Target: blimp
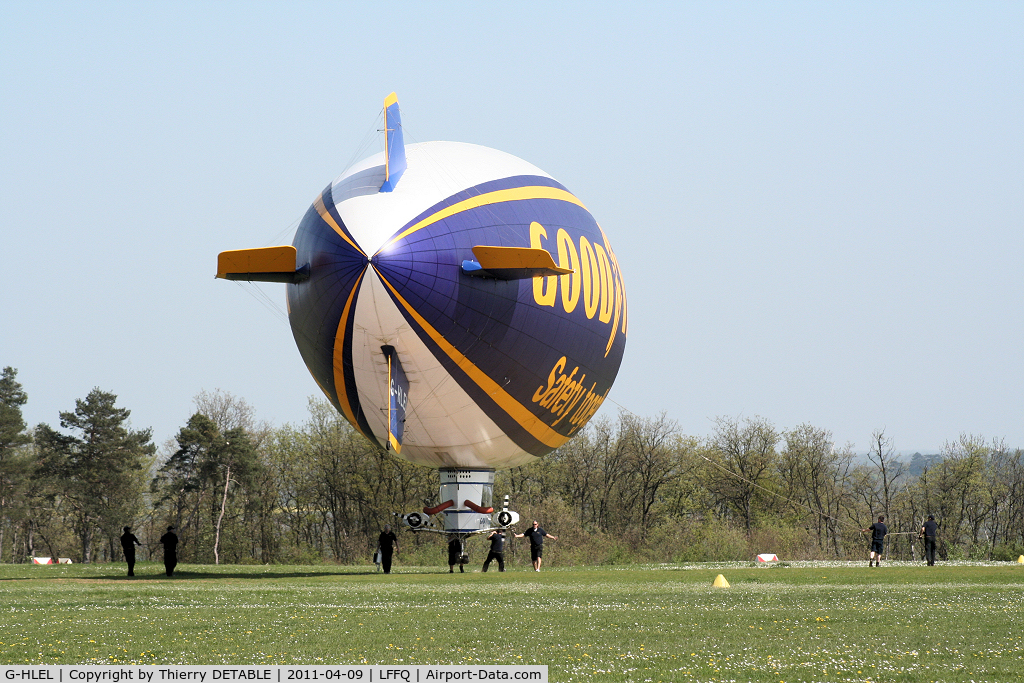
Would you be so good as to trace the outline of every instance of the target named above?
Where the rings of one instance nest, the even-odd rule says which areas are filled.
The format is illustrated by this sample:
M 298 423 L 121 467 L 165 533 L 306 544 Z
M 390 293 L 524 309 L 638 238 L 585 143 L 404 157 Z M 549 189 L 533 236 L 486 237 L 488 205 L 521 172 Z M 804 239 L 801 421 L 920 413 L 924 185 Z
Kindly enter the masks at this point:
M 607 236 L 581 199 L 544 171 L 513 155 L 474 144 L 440 141 L 405 145 L 397 96 L 393 92 L 383 102 L 383 151 L 353 165 L 322 190 L 300 221 L 292 245 L 224 251 L 218 255 L 218 279 L 285 283 L 290 328 L 306 368 L 331 404 L 372 444 L 410 462 L 439 470 L 438 504 L 400 515 L 408 527 L 463 537 L 518 522 L 506 499 L 497 512 L 493 495 L 495 471 L 530 463 L 569 441 L 603 405 L 619 370 L 627 334 L 627 304 L 621 269 Z

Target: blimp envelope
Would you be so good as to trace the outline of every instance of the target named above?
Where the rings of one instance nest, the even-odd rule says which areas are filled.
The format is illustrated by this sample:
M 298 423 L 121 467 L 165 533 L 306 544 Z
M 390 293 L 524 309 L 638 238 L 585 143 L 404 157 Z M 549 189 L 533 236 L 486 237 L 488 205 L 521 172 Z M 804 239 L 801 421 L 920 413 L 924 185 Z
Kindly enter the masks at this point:
M 232 267 L 218 265 L 219 277 L 286 282 L 290 325 L 302 358 L 324 394 L 366 438 L 409 461 L 433 467 L 497 469 L 522 465 L 566 443 L 602 405 L 618 372 L 627 333 L 626 301 L 621 270 L 607 237 L 581 200 L 548 174 L 513 155 L 477 145 L 449 142 L 403 144 L 396 98 L 385 101 L 386 151 L 357 163 L 323 190 L 300 221 L 292 247 L 295 257 L 285 248 L 232 255 L 235 270 L 249 268 L 249 274 L 231 276 Z

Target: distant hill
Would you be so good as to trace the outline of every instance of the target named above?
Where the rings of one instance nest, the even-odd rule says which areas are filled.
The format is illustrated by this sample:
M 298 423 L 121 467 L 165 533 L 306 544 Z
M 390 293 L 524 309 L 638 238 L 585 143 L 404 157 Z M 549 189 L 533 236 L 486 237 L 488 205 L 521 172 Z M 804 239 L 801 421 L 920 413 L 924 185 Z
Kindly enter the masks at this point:
M 908 473 L 912 476 L 917 477 L 921 475 L 925 469 L 929 468 L 941 462 L 943 458 L 940 454 L 922 454 L 916 451 L 908 460 L 904 457 L 900 459 L 908 464 Z
M 921 451 L 901 450 L 894 452 L 896 459 L 905 465 L 908 473 L 917 476 L 926 468 L 931 467 L 935 464 L 942 461 L 943 457 L 940 453 L 922 453 Z M 859 464 L 871 464 L 870 454 L 866 451 L 854 451 L 855 462 Z

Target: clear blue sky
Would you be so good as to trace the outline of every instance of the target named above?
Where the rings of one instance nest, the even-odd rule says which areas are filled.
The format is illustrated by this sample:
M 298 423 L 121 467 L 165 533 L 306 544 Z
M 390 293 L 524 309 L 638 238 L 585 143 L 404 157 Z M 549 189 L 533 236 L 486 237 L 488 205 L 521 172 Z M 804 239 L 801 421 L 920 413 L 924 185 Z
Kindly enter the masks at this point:
M 0 365 L 14 365 L 29 396 L 25 419 L 57 426 L 59 414 L 96 387 L 116 393 L 137 428 L 152 427 L 158 443 L 174 435 L 190 415 L 197 392 L 219 388 L 249 401 L 262 419 L 278 424 L 305 420 L 307 397 L 319 393 L 296 351 L 285 317 L 283 285 L 245 286 L 213 279 L 220 250 L 290 243 L 297 221 L 323 187 L 353 161 L 383 148 L 375 129 L 384 96 L 399 93 L 407 141 L 454 140 L 486 145 L 518 155 L 552 174 L 585 202 L 609 235 L 623 269 L 631 314 L 626 355 L 610 399 L 643 416 L 665 411 L 689 435 L 708 435 L 716 416 L 764 416 L 782 429 L 809 422 L 864 450 L 873 430 L 884 427 L 898 450 L 936 450 L 963 432 L 1024 442 L 1024 3 L 987 3 L 44 3 L 8 3 L 0 26 Z

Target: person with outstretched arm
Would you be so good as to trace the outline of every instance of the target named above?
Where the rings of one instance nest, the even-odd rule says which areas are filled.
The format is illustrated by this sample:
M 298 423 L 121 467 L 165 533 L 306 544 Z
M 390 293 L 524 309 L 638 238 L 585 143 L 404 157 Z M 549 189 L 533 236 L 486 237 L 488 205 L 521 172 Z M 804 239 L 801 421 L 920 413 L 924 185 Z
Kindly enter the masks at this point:
M 539 572 L 542 563 L 543 543 L 545 538 L 549 538 L 557 541 L 557 537 L 549 534 L 543 529 L 539 527 L 539 522 L 535 519 L 532 523 L 532 527 L 521 534 L 515 534 L 515 538 L 519 538 L 528 537 L 531 544 L 531 558 L 535 571 Z

